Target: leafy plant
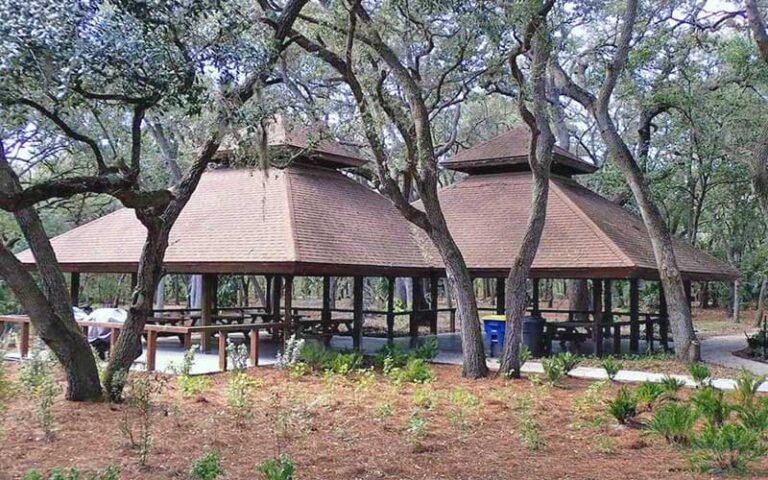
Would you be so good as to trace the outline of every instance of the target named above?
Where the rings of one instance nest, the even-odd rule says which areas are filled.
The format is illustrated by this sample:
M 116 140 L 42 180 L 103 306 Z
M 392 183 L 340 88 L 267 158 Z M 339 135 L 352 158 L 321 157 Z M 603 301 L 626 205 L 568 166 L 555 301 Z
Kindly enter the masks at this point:
M 190 477 L 195 480 L 215 480 L 224 475 L 224 471 L 219 454 L 214 451 L 208 453 L 204 456 L 195 460 L 190 467 Z
M 244 371 L 237 371 L 232 373 L 228 382 L 225 393 L 227 405 L 233 418 L 240 424 L 251 417 L 253 404 L 252 399 L 252 395 L 259 382 Z
M 653 409 L 653 405 L 664 393 L 663 385 L 647 381 L 636 387 L 634 394 L 638 404 L 649 410 Z
M 335 374 L 346 375 L 355 371 L 361 367 L 362 363 L 362 357 L 359 353 L 351 352 L 349 353 L 338 353 L 332 356 L 328 365 L 328 369 L 335 373 Z
M 661 380 L 660 384 L 666 396 L 673 400 L 676 399 L 677 393 L 685 386 L 685 382 L 683 380 L 667 375 Z
M 576 398 L 573 403 L 573 409 L 577 419 L 574 425 L 577 428 L 596 426 L 603 424 L 607 418 L 604 412 L 599 407 L 602 403 L 602 395 L 608 383 L 604 380 L 591 383 L 585 390 L 584 394 Z
M 140 466 L 146 465 L 153 441 L 152 431 L 153 423 L 152 413 L 155 407 L 155 398 L 160 395 L 165 387 L 165 379 L 161 375 L 133 375 L 126 386 L 127 407 L 124 411 L 123 419 L 120 426 L 120 431 L 126 438 L 130 446 L 138 452 Z M 138 433 L 133 432 L 137 427 L 133 424 L 138 424 Z
M 211 389 L 212 384 L 211 379 L 204 375 L 192 375 L 191 372 L 194 365 L 196 352 L 198 347 L 192 347 L 186 351 L 183 357 L 181 365 L 178 368 L 172 365 L 171 369 L 177 376 L 177 382 L 182 396 L 187 397 L 198 396 Z
M 615 398 L 608 403 L 608 412 L 621 424 L 625 424 L 630 419 L 637 415 L 637 401 L 626 386 L 622 386 L 617 393 Z
M 275 367 L 281 369 L 286 369 L 300 360 L 305 343 L 304 339 L 297 339 L 295 334 L 294 334 L 286 341 L 284 351 L 277 353 Z
M 300 361 L 314 371 L 320 371 L 325 370 L 330 361 L 330 357 L 332 357 L 332 352 L 327 351 L 319 342 L 305 342 L 300 353 Z
M 407 430 L 411 447 L 414 452 L 419 452 L 423 451 L 423 446 L 422 442 L 427 433 L 427 421 L 418 410 L 414 410 L 409 417 L 407 425 Z
M 768 399 L 762 399 L 743 404 L 738 404 L 733 407 L 736 413 L 737 418 L 740 424 L 749 429 L 755 431 L 762 433 L 768 432 Z
M 560 362 L 558 362 L 556 358 L 547 358 L 542 361 L 542 366 L 544 371 L 544 375 L 547 381 L 550 385 L 554 385 L 564 374 L 562 366 Z
M 730 414 L 732 410 L 732 406 L 725 400 L 723 392 L 711 387 L 705 387 L 691 396 L 691 403 L 700 415 L 704 417 L 710 425 L 717 427 L 721 426 Z
M 528 362 L 532 357 L 531 351 L 525 346 L 522 346 L 519 350 L 519 361 L 521 366 Z
M 742 369 L 740 375 L 736 380 L 736 387 L 734 393 L 734 397 L 738 405 L 743 406 L 749 406 L 755 402 L 757 397 L 757 392 L 761 384 L 765 382 L 766 378 L 765 376 L 758 376 L 745 369 Z
M 709 368 L 705 365 L 701 363 L 694 363 L 689 366 L 689 372 L 697 386 L 697 388 L 701 388 L 705 386 L 709 386 L 711 379 L 711 373 Z
M 18 375 L 18 381 L 24 392 L 31 397 L 36 396 L 40 386 L 44 383 L 49 381 L 52 376 L 52 370 L 56 363 L 55 358 L 45 349 L 41 343 L 35 342 L 30 351 L 29 356 L 23 363 Z
M 601 367 L 605 370 L 609 380 L 613 381 L 618 373 L 622 368 L 622 363 L 614 358 L 608 357 L 601 361 Z
M 382 419 L 393 416 L 393 408 L 389 403 L 385 403 L 380 405 L 376 408 L 375 415 L 378 419 Z
M 248 349 L 244 343 L 236 344 L 229 340 L 226 347 L 227 355 L 234 371 L 238 372 L 246 370 L 248 368 L 250 360 Z
M 576 368 L 581 361 L 580 357 L 569 352 L 562 352 L 557 354 L 554 358 L 557 363 L 559 363 L 564 374 L 566 375 Z
M 73 467 L 65 470 L 58 468 L 52 470 L 48 480 L 79 480 L 85 476 L 78 469 Z M 88 480 L 119 480 L 120 472 L 118 467 L 113 465 L 107 467 L 102 471 L 92 472 L 88 474 Z M 44 476 L 36 470 L 30 470 L 23 476 L 23 480 L 45 480 Z
M 693 434 L 693 428 L 698 417 L 698 412 L 694 409 L 688 406 L 675 403 L 670 403 L 662 406 L 655 411 L 654 415 L 646 426 L 648 433 L 656 435 L 666 439 L 668 443 L 679 445 L 689 445 Z
M 439 352 L 438 341 L 434 338 L 429 340 L 414 348 L 411 353 L 411 357 L 417 358 L 428 361 L 431 360 L 437 356 Z
M 768 453 L 768 449 L 761 439 L 759 433 L 737 424 L 725 424 L 719 427 L 710 424 L 706 426 L 694 440 L 692 445 L 694 452 L 691 458 L 693 464 L 704 470 L 727 471 L 744 471 L 748 464 L 759 460 Z
M 403 368 L 392 368 L 385 374 L 389 379 L 398 383 L 426 383 L 435 380 L 435 373 L 425 360 L 417 358 L 410 358 Z
M 269 459 L 264 461 L 257 465 L 256 469 L 262 476 L 264 480 L 293 480 L 294 470 L 294 464 L 287 456 L 283 455 L 276 459 Z
M 54 417 L 52 409 L 56 395 L 60 392 L 60 388 L 51 376 L 41 378 L 42 382 L 36 387 L 35 396 L 37 403 L 37 407 L 36 411 L 37 417 L 46 439 L 51 440 L 53 437 Z
M 412 401 L 413 405 L 427 410 L 432 409 L 436 403 L 436 396 L 435 391 L 431 388 L 427 386 L 423 386 L 414 390 L 413 399 Z
M 462 388 L 458 388 L 451 391 L 448 396 L 450 408 L 448 413 L 451 424 L 461 432 L 466 432 L 471 426 L 470 420 L 470 415 L 477 411 L 480 405 L 479 399 L 470 392 Z

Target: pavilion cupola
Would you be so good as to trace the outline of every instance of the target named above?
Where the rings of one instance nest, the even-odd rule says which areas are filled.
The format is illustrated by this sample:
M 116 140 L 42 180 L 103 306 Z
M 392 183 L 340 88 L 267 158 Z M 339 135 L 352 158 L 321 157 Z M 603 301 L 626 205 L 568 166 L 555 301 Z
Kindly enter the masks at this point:
M 334 169 L 354 169 L 365 165 L 366 161 L 355 151 L 338 143 L 327 129 L 311 128 L 289 125 L 282 115 L 277 115 L 266 125 L 266 144 L 271 164 L 276 167 L 283 167 L 289 163 L 319 166 Z M 232 139 L 223 143 L 218 158 L 226 160 L 237 154 L 239 146 L 234 134 Z
M 492 173 L 526 171 L 530 170 L 527 157 L 531 136 L 530 131 L 527 126 L 518 127 L 471 148 L 459 151 L 454 157 L 441 163 L 446 168 L 470 174 L 483 174 Z M 560 147 L 555 146 L 553 163 L 551 169 L 552 173 L 566 177 L 583 174 L 591 174 L 597 170 L 597 166 Z

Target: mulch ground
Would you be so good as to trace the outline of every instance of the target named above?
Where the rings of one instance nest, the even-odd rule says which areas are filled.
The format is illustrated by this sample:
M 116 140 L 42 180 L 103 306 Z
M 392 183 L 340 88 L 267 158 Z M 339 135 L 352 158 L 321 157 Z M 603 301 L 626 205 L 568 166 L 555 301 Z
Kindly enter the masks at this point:
M 298 379 L 268 367 L 248 371 L 260 382 L 253 399 L 254 417 L 238 423 L 227 410 L 225 392 L 229 374 L 213 375 L 213 388 L 198 398 L 182 398 L 172 378 L 153 415 L 153 444 L 147 467 L 139 468 L 136 453 L 128 447 L 119 427 L 127 405 L 69 403 L 59 398 L 55 405 L 55 439 L 44 440 L 34 414 L 34 404 L 19 394 L 11 401 L 4 423 L 4 433 L 0 441 L 0 480 L 19 478 L 31 468 L 49 472 L 52 468 L 76 466 L 82 470 L 102 469 L 111 464 L 119 466 L 123 479 L 187 479 L 190 462 L 212 450 L 220 452 L 228 479 L 257 479 L 255 464 L 284 452 L 295 462 L 297 479 L 608 479 L 711 478 L 691 471 L 683 454 L 660 441 L 643 435 L 639 429 L 620 427 L 610 421 L 599 427 L 579 425 L 582 412 L 573 402 L 584 394 L 588 382 L 568 378 L 557 388 L 537 386 L 527 380 L 507 381 L 500 379 L 462 380 L 458 366 L 436 366 L 437 380 L 428 386 L 394 385 L 379 377 L 373 382 L 357 382 L 339 377 L 306 376 Z M 521 443 L 519 422 L 522 396 L 534 399 L 530 411 L 542 429 L 545 445 L 539 451 L 530 451 Z M 414 410 L 425 420 L 423 438 L 417 443 L 407 427 Z M 768 462 L 763 461 L 746 478 L 767 478 Z M 471 405 L 450 398 L 465 398 L 469 392 L 480 402 L 476 408 L 456 405 Z M 615 394 L 615 385 L 602 392 L 605 399 Z M 594 412 L 605 410 L 599 402 Z

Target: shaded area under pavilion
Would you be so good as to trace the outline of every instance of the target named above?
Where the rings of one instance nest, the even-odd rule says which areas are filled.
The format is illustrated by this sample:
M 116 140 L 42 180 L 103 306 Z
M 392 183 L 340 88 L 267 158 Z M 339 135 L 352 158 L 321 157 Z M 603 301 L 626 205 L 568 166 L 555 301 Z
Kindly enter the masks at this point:
M 269 133 L 271 148 L 289 152 L 294 159 L 287 167 L 266 169 L 217 167 L 204 174 L 198 188 L 172 230 L 164 265 L 165 273 L 202 274 L 202 300 L 200 309 L 156 310 L 154 323 L 234 324 L 261 321 L 286 323 L 286 332 L 271 332 L 279 337 L 296 331 L 328 339 L 333 335 L 351 335 L 353 348 L 362 347 L 364 318 L 376 315 L 385 317 L 388 340 L 395 336 L 395 316 L 407 316 L 412 339 L 424 325 L 436 335 L 439 314 L 450 313 L 450 332 L 456 329 L 452 309 L 437 304 L 444 273 L 440 258 L 424 234 L 404 219 L 388 200 L 348 175 L 366 162 L 338 143 L 302 130 L 287 131 L 279 125 Z M 668 344 L 668 326 L 662 298 L 660 312 L 640 312 L 638 281 L 657 278 L 650 242 L 641 219 L 574 182 L 571 176 L 595 172 L 595 166 L 565 151 L 556 150 L 546 228 L 532 271 L 532 310 L 534 314 L 565 313 L 572 322 L 552 322 L 552 337 L 560 331 L 585 329 L 595 340 L 596 353 L 603 353 L 603 338 L 612 335 L 615 352 L 628 328 L 630 351 L 638 351 L 641 326 L 652 345 L 655 329 L 663 346 Z M 504 313 L 504 278 L 522 237 L 530 202 L 530 176 L 525 155 L 528 143 L 527 129 L 517 129 L 457 155 L 443 166 L 470 174 L 467 178 L 440 191 L 440 198 L 449 226 L 475 278 L 496 278 L 496 313 Z M 63 271 L 70 272 L 73 302 L 79 304 L 80 273 L 135 273 L 146 233 L 130 209 L 122 209 L 51 239 Z M 540 278 L 590 279 L 593 291 L 591 309 L 583 312 L 544 310 L 538 305 Z M 217 281 L 221 274 L 265 275 L 267 282 L 266 305 L 256 307 L 219 308 L 216 301 Z M 738 271 L 719 260 L 678 241 L 675 247 L 688 289 L 692 280 L 729 280 L 738 277 Z M 321 308 L 295 307 L 293 285 L 295 276 L 320 276 L 324 280 Z M 388 281 L 386 309 L 377 311 L 363 308 L 364 277 L 385 277 Z M 332 277 L 353 277 L 352 308 L 331 308 L 330 287 Z M 396 311 L 394 301 L 395 278 L 410 277 L 417 292 L 410 310 Z M 630 282 L 630 307 L 627 313 L 612 310 L 610 283 L 621 278 Z M 27 250 L 18 257 L 32 268 L 34 260 Z M 212 345 L 208 335 L 200 336 L 205 351 Z M 590 317 L 585 321 L 574 321 L 577 316 Z

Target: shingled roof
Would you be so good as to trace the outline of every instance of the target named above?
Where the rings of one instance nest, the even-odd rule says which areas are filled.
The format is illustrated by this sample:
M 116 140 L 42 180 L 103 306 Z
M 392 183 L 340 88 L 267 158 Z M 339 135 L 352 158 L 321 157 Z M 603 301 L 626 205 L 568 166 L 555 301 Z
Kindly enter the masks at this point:
M 528 169 L 528 153 L 531 134 L 527 125 L 513 129 L 471 148 L 459 151 L 452 159 L 442 161 L 442 165 L 448 169 L 471 173 L 486 173 L 506 171 L 523 171 Z M 584 160 L 564 149 L 555 145 L 553 163 L 551 168 L 552 172 L 568 176 L 577 174 L 594 173 L 598 168 L 592 163 Z
M 642 220 L 625 209 L 569 179 L 553 176 L 550 182 L 551 187 L 543 236 L 533 265 L 532 276 L 542 278 L 657 278 L 658 274 L 650 240 Z M 531 174 L 527 172 L 507 172 L 494 174 L 473 175 L 440 191 L 439 198 L 450 229 L 470 269 L 478 274 L 505 275 L 522 239 L 530 210 L 531 188 Z M 694 280 L 725 280 L 739 277 L 739 271 L 720 260 L 681 241 L 675 240 L 675 249 L 683 277 Z
M 372 275 L 421 273 L 429 267 L 413 228 L 386 198 L 337 171 L 320 167 L 296 164 L 284 169 L 216 169 L 204 174 L 198 187 L 172 230 L 165 260 L 166 269 L 171 272 L 321 274 L 342 275 L 355 273 Z M 135 270 L 145 238 L 145 230 L 130 209 L 121 209 L 53 238 L 51 242 L 63 270 L 90 272 L 126 272 Z M 18 256 L 24 263 L 33 264 L 33 258 L 27 250 Z

